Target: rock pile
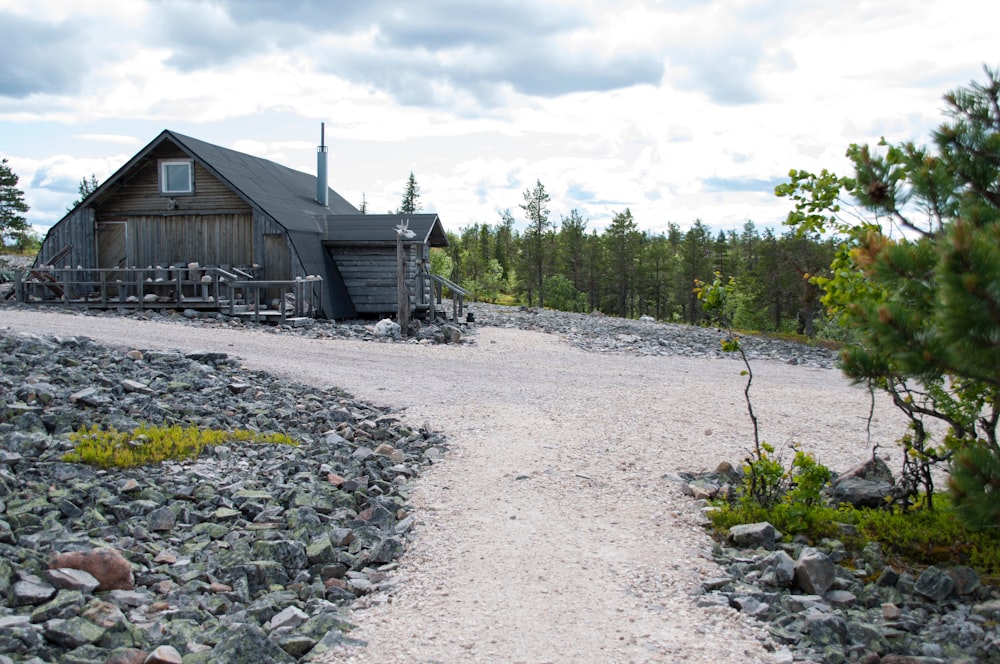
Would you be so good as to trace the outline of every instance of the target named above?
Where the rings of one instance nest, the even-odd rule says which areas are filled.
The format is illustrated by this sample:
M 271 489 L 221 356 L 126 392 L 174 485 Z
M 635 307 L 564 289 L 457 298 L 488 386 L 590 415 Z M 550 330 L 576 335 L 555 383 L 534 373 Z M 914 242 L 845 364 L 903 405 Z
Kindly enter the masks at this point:
M 274 334 L 289 334 L 311 338 L 342 338 L 369 341 L 429 344 L 454 343 L 473 343 L 477 328 L 487 326 L 513 328 L 559 335 L 570 344 L 589 352 L 668 356 L 680 355 L 691 357 L 733 358 L 733 354 L 722 351 L 720 342 L 727 335 L 719 329 L 658 322 L 649 317 L 637 320 L 619 318 L 596 314 L 583 314 L 481 303 L 468 304 L 474 321 L 411 321 L 410 335 L 404 338 L 391 320 L 375 321 L 355 320 L 351 321 L 307 320 L 297 326 L 258 324 L 212 312 L 160 310 L 86 311 L 86 315 L 119 316 L 204 327 L 250 327 Z M 838 353 L 825 348 L 761 336 L 748 335 L 742 338 L 745 351 L 750 360 L 771 360 L 817 368 L 835 368 L 838 361 Z
M 120 317 L 196 327 L 251 329 L 271 334 L 292 335 L 317 339 L 347 339 L 377 342 L 393 342 L 419 344 L 454 344 L 472 342 L 465 335 L 474 331 L 474 327 L 461 323 L 437 321 L 431 322 L 417 320 L 411 321 L 409 336 L 403 338 L 398 324 L 389 319 L 377 321 L 361 320 L 336 321 L 323 319 L 306 319 L 297 321 L 295 325 L 285 324 L 256 323 L 236 317 L 230 317 L 222 313 L 209 311 L 162 309 L 128 309 L 116 310 L 78 309 L 73 311 L 82 315 L 105 317 Z M 22 305 L 0 302 L 12 308 L 22 307 L 35 309 L 37 305 Z
M 428 431 L 408 429 L 391 410 L 378 410 L 332 389 L 315 390 L 242 368 L 224 354 L 110 350 L 81 337 L 44 338 L 0 332 L 0 616 L 0 662 L 66 663 L 159 662 L 285 662 L 306 661 L 348 638 L 344 606 L 395 581 L 391 574 L 415 520 L 405 507 L 409 481 L 442 454 L 443 438 Z M 287 433 L 300 446 L 233 444 L 212 447 L 197 460 L 130 469 L 102 470 L 61 460 L 73 446 L 67 435 L 91 424 L 128 432 L 143 423 Z
M 966 567 L 930 567 L 915 574 L 892 565 L 875 542 L 858 551 L 850 551 L 840 539 L 826 539 L 813 546 L 800 538 L 788 544 L 769 522 L 732 527 L 726 542 L 716 543 L 712 554 L 728 574 L 703 581 L 696 603 L 706 608 L 734 609 L 769 624 L 778 662 L 808 661 L 825 663 L 860 662 L 871 664 L 949 664 L 1000 661 L 1000 588 L 983 584 L 973 570 Z M 689 495 L 706 497 L 715 490 L 724 490 L 732 474 L 714 473 L 701 476 L 686 474 L 680 476 Z
M 720 342 L 727 335 L 718 329 L 658 322 L 649 317 L 637 320 L 619 318 L 596 314 L 583 314 L 475 303 L 475 320 L 477 325 L 514 328 L 539 331 L 559 335 L 575 346 L 591 352 L 670 356 L 679 355 L 694 357 L 733 358 L 732 354 L 723 351 Z M 750 360 L 773 360 L 813 367 L 831 368 L 837 366 L 837 353 L 828 349 L 760 336 L 747 336 L 742 338 L 746 354 Z

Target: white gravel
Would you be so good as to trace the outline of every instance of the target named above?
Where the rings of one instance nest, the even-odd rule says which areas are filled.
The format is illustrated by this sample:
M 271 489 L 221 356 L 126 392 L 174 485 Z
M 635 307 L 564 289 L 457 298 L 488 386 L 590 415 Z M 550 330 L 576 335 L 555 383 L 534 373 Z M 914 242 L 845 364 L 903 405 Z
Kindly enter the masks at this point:
M 0 309 L 0 326 L 38 334 L 85 335 L 103 342 L 130 347 L 222 350 L 243 359 L 245 365 L 319 386 L 334 385 L 370 402 L 402 408 L 407 419 L 446 433 L 453 451 L 420 478 L 413 494 L 418 533 L 396 573 L 396 590 L 373 597 L 353 615 L 360 627 L 351 634 L 370 645 L 331 653 L 323 662 L 364 662 L 769 662 L 765 626 L 732 611 L 697 609 L 689 597 L 703 578 L 718 574 L 698 509 L 666 475 L 683 470 L 699 471 L 742 459 L 752 440 L 738 361 L 587 353 L 562 342 L 557 336 L 511 329 L 481 328 L 474 345 L 424 346 L 306 338 L 247 331 L 191 327 L 114 318 Z M 757 361 L 753 396 L 763 438 L 782 448 L 795 441 L 836 470 L 846 470 L 871 454 L 866 437 L 867 391 L 850 385 L 837 371 Z M 888 403 L 877 404 L 872 440 L 891 450 L 904 425 Z

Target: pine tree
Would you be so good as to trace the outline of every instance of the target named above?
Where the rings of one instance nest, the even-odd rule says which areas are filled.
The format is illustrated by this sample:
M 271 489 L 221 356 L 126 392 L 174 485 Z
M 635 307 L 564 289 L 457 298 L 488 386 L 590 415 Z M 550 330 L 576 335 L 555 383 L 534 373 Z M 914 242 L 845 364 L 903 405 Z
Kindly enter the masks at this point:
M 992 485 L 1000 460 L 997 430 L 1000 423 L 1000 241 L 1000 76 L 986 67 L 987 82 L 946 94 L 948 121 L 934 133 L 935 149 L 909 144 L 852 145 L 847 154 L 854 164 L 855 178 L 837 178 L 824 171 L 819 176 L 792 171 L 792 184 L 778 188 L 779 195 L 790 195 L 798 203 L 789 220 L 809 232 L 835 226 L 848 237 L 832 263 L 832 278 L 818 280 L 826 292 L 823 300 L 859 338 L 844 351 L 844 370 L 850 377 L 885 389 L 910 421 L 910 431 L 905 437 L 903 480 L 911 494 L 921 487 L 932 506 L 934 462 L 950 461 L 956 501 L 969 526 L 1000 526 L 1000 493 Z M 848 227 L 838 221 L 840 191 L 851 194 L 878 218 Z M 938 443 L 933 438 L 929 419 L 944 423 L 949 431 Z M 903 234 L 884 232 L 877 219 L 886 219 Z
M 92 173 L 88 178 L 82 178 L 78 186 L 78 198 L 67 208 L 67 212 L 72 210 L 81 203 L 92 193 L 98 188 L 99 184 L 95 174 Z
M 520 207 L 525 211 L 528 221 L 528 227 L 525 234 L 524 254 L 526 287 L 530 306 L 532 299 L 531 295 L 534 291 L 538 296 L 538 307 L 544 307 L 544 269 L 549 255 L 547 237 L 551 224 L 548 205 L 551 199 L 539 179 L 534 188 L 523 192 L 524 202 Z
M 1 158 L 0 163 L 0 240 L 10 237 L 19 238 L 29 233 L 30 229 L 25 216 L 30 208 L 24 201 L 24 193 L 18 187 L 19 178 L 10 167 L 6 158 Z
M 613 276 L 614 300 L 614 313 L 619 316 L 628 317 L 629 311 L 628 303 L 633 290 L 639 256 L 638 248 L 641 235 L 630 210 L 626 208 L 624 212 L 616 213 L 606 231 L 605 237 L 607 244 L 606 254 L 609 261 L 609 274 Z

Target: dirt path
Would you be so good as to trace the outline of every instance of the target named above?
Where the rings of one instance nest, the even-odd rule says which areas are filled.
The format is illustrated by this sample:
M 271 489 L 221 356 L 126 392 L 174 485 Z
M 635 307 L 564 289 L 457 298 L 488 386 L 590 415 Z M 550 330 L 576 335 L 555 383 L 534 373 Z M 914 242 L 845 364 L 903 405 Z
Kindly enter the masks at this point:
M 404 408 L 406 418 L 447 433 L 453 452 L 423 476 L 413 494 L 418 522 L 417 536 L 396 573 L 399 586 L 354 615 L 361 627 L 351 634 L 370 645 L 329 655 L 330 662 L 768 662 L 771 658 L 759 641 L 764 627 L 731 611 L 698 609 L 689 595 L 705 577 L 718 574 L 697 508 L 665 474 L 714 468 L 721 460 L 740 461 L 751 438 L 736 361 L 590 354 L 571 348 L 552 335 L 483 327 L 472 346 L 424 346 L 307 339 L 263 333 L 177 326 L 122 319 L 0 310 L 0 326 L 40 334 L 82 334 L 104 342 L 132 347 L 222 350 L 242 358 L 246 365 L 318 386 L 334 385 L 370 402 Z M 834 469 L 842 470 L 869 455 L 865 427 L 869 396 L 833 371 L 762 362 L 755 365 L 754 397 L 763 437 L 779 446 L 797 440 Z M 875 439 L 889 447 L 900 426 L 889 407 L 880 407 L 875 422 Z

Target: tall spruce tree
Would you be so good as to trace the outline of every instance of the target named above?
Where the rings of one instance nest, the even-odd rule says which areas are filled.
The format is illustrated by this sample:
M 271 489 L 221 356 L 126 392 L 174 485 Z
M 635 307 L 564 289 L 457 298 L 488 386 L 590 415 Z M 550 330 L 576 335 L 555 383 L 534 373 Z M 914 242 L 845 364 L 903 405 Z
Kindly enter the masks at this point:
M 30 208 L 24 201 L 24 193 L 18 186 L 19 178 L 10 167 L 6 158 L 1 158 L 0 163 L 0 240 L 12 239 L 19 240 L 30 232 L 30 228 L 27 222 L 26 215 Z
M 418 212 L 422 209 L 419 199 L 420 195 L 420 190 L 412 170 L 409 175 L 401 203 L 396 214 L 414 214 Z
M 609 262 L 609 274 L 614 275 L 614 305 L 613 314 L 627 318 L 630 312 L 628 304 L 631 298 L 640 256 L 639 245 L 642 236 L 630 210 L 626 208 L 624 212 L 616 213 L 606 230 L 607 254 Z

